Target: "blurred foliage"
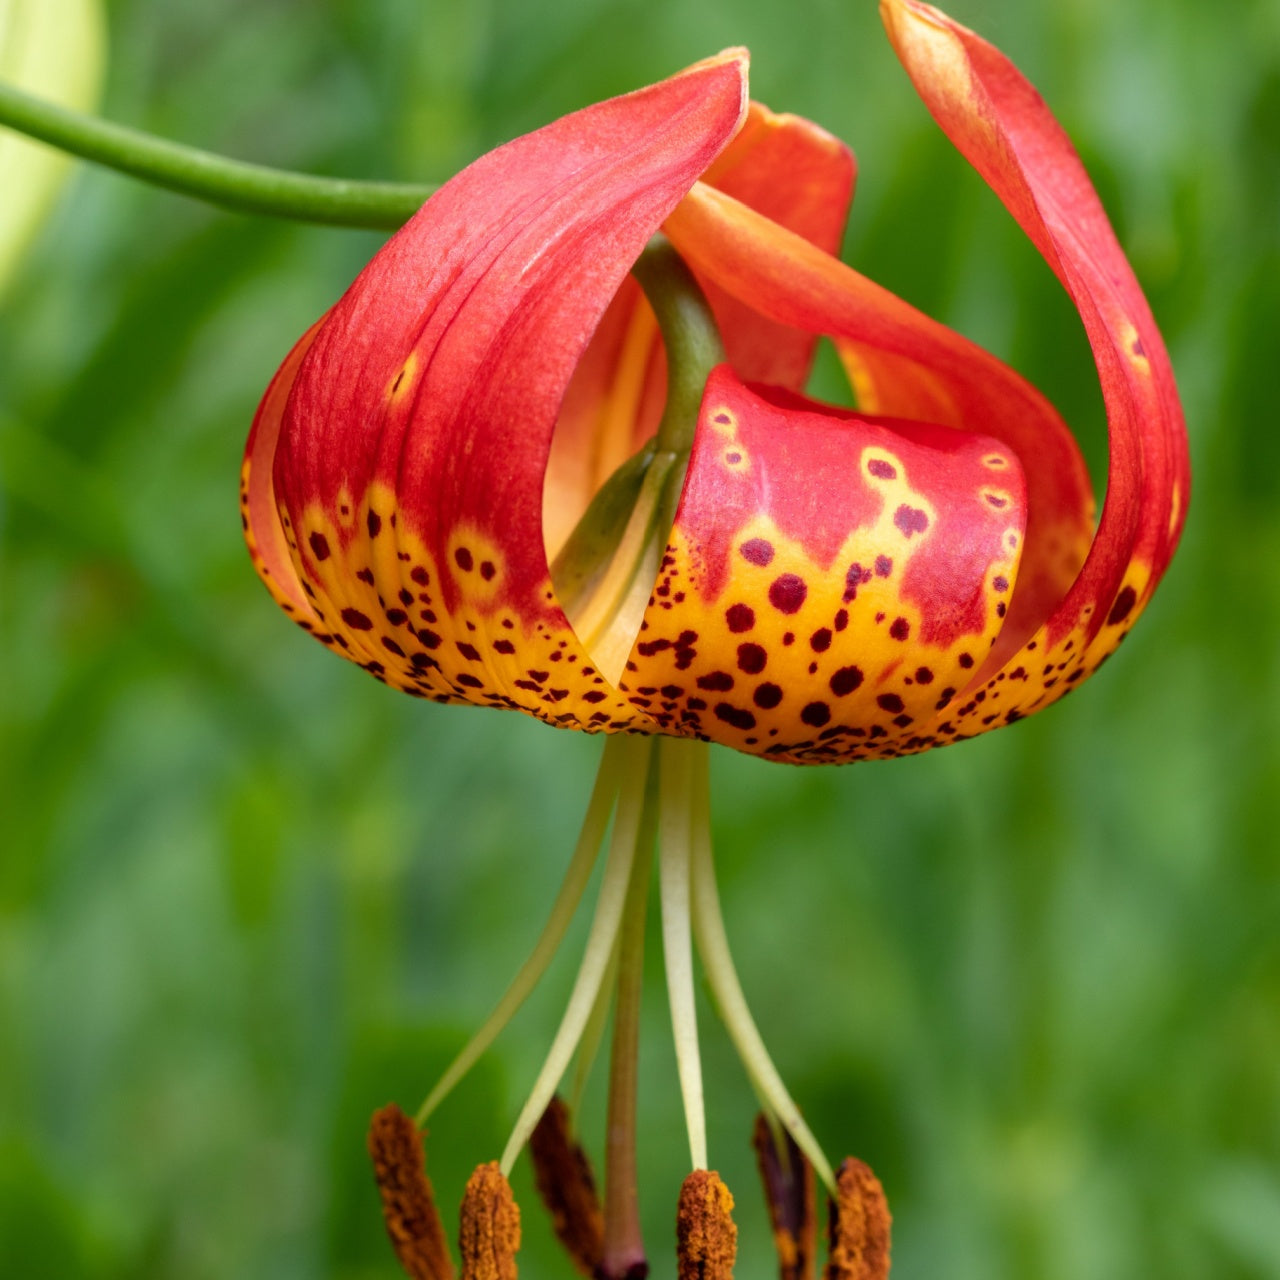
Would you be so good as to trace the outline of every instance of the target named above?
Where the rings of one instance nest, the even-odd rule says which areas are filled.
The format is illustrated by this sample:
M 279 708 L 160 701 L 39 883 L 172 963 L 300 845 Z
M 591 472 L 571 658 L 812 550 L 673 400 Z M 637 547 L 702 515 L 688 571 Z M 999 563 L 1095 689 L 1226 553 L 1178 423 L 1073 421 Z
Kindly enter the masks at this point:
M 257 583 L 240 543 L 235 503 L 239 453 L 258 395 L 290 344 L 377 248 L 377 237 L 234 218 L 99 172 L 79 170 L 0 307 L 0 1271 L 17 1278 L 350 1279 L 394 1275 L 364 1160 L 364 1120 L 392 1096 L 411 1108 L 499 991 L 536 933 L 583 808 L 599 744 L 502 713 L 424 707 L 385 690 L 290 627 Z M 715 815 L 726 911 L 746 987 L 783 1071 L 829 1152 L 856 1151 L 883 1174 L 896 1216 L 896 1278 L 956 1280 L 1259 1280 L 1280 1275 L 1280 452 L 1274 392 L 1280 315 L 1280 9 L 1271 1 L 955 0 L 954 13 L 1003 46 L 1035 80 L 1080 145 L 1169 340 L 1191 424 L 1197 484 L 1184 550 L 1135 637 L 1083 694 L 1013 729 L 907 762 L 801 772 L 718 754 Z M 106 115 L 241 157 L 329 174 L 437 180 L 494 144 L 594 99 L 648 82 L 731 42 L 753 46 L 758 97 L 816 119 L 854 143 L 863 170 L 846 252 L 862 269 L 1010 359 L 1056 399 L 1104 467 L 1101 402 L 1078 320 L 1039 260 L 919 107 L 867 3 L 639 0 L 114 0 Z M 468 1167 L 495 1154 L 539 1060 L 573 969 L 569 956 L 433 1126 L 431 1167 L 451 1221 Z M 684 1139 L 655 954 L 642 1083 L 644 1208 L 657 1276 L 666 1273 Z M 748 1146 L 752 1097 L 717 1025 L 704 1009 L 712 1155 L 739 1199 L 742 1280 L 774 1274 Z M 564 1275 L 521 1164 L 527 1276 Z

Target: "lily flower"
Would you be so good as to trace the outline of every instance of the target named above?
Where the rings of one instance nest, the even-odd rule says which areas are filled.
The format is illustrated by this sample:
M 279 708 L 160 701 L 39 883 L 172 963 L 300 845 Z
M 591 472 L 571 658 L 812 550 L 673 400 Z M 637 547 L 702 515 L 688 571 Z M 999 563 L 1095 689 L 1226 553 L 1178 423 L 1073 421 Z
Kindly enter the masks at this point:
M 246 451 L 241 504 L 253 562 L 276 600 L 300 626 L 389 685 L 431 700 L 521 710 L 557 726 L 610 735 L 580 841 L 544 934 L 497 1009 L 417 1113 L 418 1128 L 527 995 L 563 936 L 603 842 L 608 850 L 594 921 L 567 1011 L 482 1203 L 558 1106 L 553 1097 L 576 1052 L 580 1083 L 614 1002 L 605 1198 L 598 1220 L 556 1192 L 583 1163 L 571 1137 L 533 1146 L 544 1192 L 580 1266 L 608 1278 L 643 1274 L 635 1184 L 635 1038 L 651 850 L 657 842 L 668 983 L 693 1170 L 708 1173 L 696 1028 L 692 932 L 714 1000 L 766 1110 L 763 1170 L 785 1275 L 796 1258 L 795 1169 L 813 1169 L 833 1195 L 837 1221 L 863 1223 L 842 1247 L 836 1231 L 828 1275 L 887 1275 L 887 1213 L 855 1211 L 769 1060 L 738 985 L 719 913 L 708 828 L 705 742 L 797 764 L 907 755 L 1003 726 L 1050 705 L 1098 668 L 1138 619 L 1172 556 L 1185 518 L 1189 479 L 1185 431 L 1168 357 L 1145 300 L 1071 144 L 1036 92 L 992 45 L 918 0 L 881 0 L 889 38 L 930 112 L 1023 228 L 1077 306 L 1094 352 L 1107 411 L 1111 464 L 1101 520 L 1074 436 L 1047 400 L 999 360 L 870 281 L 836 257 L 856 174 L 850 150 L 818 126 L 748 101 L 745 50 L 729 50 L 656 85 L 579 111 L 487 154 L 443 186 L 295 346 L 264 395 Z M 815 342 L 833 338 L 856 395 L 857 411 L 833 408 L 803 395 Z M 426 1204 L 398 1119 L 373 1128 L 380 1184 Z M 687 1194 L 707 1211 L 680 1210 L 690 1240 L 727 1204 L 720 1184 L 701 1178 Z M 464 1212 L 464 1238 L 513 1240 L 507 1212 L 500 1229 Z M 394 1209 L 387 1214 L 398 1243 L 431 1215 Z M 411 1274 L 444 1275 L 438 1223 L 425 1229 L 434 1262 Z M 719 1227 L 710 1253 L 732 1258 Z

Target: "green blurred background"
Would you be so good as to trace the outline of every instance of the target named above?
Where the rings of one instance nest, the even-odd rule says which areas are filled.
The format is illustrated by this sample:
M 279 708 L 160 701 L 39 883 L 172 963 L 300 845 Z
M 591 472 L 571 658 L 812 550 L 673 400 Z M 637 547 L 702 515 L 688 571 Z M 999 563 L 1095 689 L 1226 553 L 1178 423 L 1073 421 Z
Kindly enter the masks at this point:
M 419 705 L 378 685 L 292 628 L 257 583 L 241 545 L 235 498 L 240 450 L 259 393 L 291 343 L 377 248 L 378 236 L 242 219 L 81 167 L 0 305 L 0 1270 L 8 1278 L 350 1279 L 394 1276 L 363 1151 L 367 1113 L 393 1097 L 412 1108 L 522 959 L 549 904 L 585 801 L 599 744 L 513 715 Z M 896 1215 L 895 1277 L 905 1280 L 1263 1280 L 1280 1276 L 1280 515 L 1280 7 L 1271 0 L 954 0 L 953 13 L 999 43 L 1039 85 L 1079 144 L 1169 340 L 1189 419 L 1197 483 L 1184 548 L 1135 637 L 1076 698 L 1010 730 L 910 761 L 804 771 L 716 755 L 715 822 L 728 927 L 766 1040 L 829 1153 L 857 1152 L 882 1174 Z M 105 115 L 244 158 L 338 175 L 438 180 L 495 144 L 589 101 L 644 84 L 729 43 L 753 46 L 755 96 L 817 120 L 853 143 L 863 168 L 846 255 L 870 274 L 1002 354 L 1053 396 L 1103 466 L 1101 399 L 1075 314 L 1011 222 L 940 137 L 899 70 L 868 0 L 645 0 L 115 0 Z M 470 1165 L 495 1155 L 537 1066 L 573 973 L 570 955 L 433 1125 L 432 1165 L 449 1222 Z M 655 1276 L 670 1275 L 673 1206 L 686 1152 L 655 945 L 645 1028 L 643 1195 Z M 752 1097 L 717 1023 L 703 1009 L 712 1157 L 738 1195 L 742 1280 L 775 1274 L 748 1145 Z M 521 1164 L 526 1276 L 565 1275 Z

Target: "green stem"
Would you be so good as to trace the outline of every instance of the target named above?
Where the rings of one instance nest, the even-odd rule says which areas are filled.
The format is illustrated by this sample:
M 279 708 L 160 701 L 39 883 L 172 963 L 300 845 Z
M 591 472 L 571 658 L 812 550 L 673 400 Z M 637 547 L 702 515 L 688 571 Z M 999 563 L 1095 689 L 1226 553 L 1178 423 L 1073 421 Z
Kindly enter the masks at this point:
M 727 359 L 711 307 L 691 271 L 669 241 L 660 234 L 653 237 L 631 270 L 655 312 L 667 356 L 667 399 L 655 442 L 656 451 L 688 456 L 709 372 Z
M 394 231 L 405 222 L 437 188 L 426 186 L 321 178 L 228 159 L 42 101 L 5 84 L 0 84 L 0 124 L 64 151 L 181 194 L 236 211 L 332 225 Z

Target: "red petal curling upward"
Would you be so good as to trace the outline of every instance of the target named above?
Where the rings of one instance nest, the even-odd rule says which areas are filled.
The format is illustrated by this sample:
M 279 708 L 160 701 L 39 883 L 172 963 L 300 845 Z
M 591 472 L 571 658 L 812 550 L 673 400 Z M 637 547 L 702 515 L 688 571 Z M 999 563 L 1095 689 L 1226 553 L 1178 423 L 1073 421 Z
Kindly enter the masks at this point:
M 932 7 L 909 0 L 882 0 L 881 10 L 893 44 L 927 106 L 952 141 L 995 191 L 1048 262 L 1078 307 L 1097 361 L 1108 418 L 1110 461 L 1106 501 L 1097 534 L 1085 566 L 1059 607 L 981 692 L 999 700 L 999 722 L 1040 709 L 1092 672 L 1120 642 L 1151 596 L 1174 551 L 1185 519 L 1189 484 L 1186 432 L 1168 355 L 1144 297 L 1074 149 L 1036 91 L 998 50 Z M 992 724 L 978 707 L 954 721 L 961 734 L 978 731 Z
M 640 92 L 590 107 L 486 155 L 447 184 L 377 255 L 275 382 L 260 408 L 249 466 L 249 535 L 260 549 L 287 547 L 318 635 L 390 684 L 438 700 L 510 706 L 574 727 L 621 727 L 645 719 L 595 672 L 552 593 L 542 533 L 542 481 L 556 416 L 572 371 L 606 306 L 650 235 L 736 132 L 745 111 L 745 54 L 732 51 Z M 260 499 L 268 466 L 280 525 L 271 525 L 271 503 Z
M 620 686 L 666 731 L 700 736 L 791 762 L 851 760 L 920 750 L 929 745 L 921 729 L 963 688 L 999 636 L 1015 586 L 1025 530 L 1026 496 L 1020 465 L 998 441 L 942 427 L 833 411 L 790 393 L 747 388 L 723 365 L 709 380 L 686 483 L 657 587 Z

